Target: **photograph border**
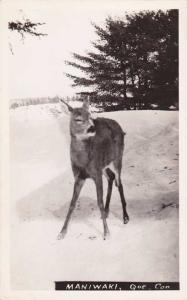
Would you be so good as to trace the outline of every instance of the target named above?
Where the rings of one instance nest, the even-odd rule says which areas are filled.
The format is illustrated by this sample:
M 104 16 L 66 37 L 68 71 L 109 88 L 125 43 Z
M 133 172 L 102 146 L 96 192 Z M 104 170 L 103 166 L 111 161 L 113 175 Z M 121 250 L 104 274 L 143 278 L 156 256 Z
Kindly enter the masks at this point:
M 179 272 L 180 276 L 179 280 L 180 286 L 180 291 L 120 291 L 39 291 L 23 291 L 11 290 L 10 285 L 10 206 L 9 161 L 9 98 L 8 75 L 7 63 L 8 57 L 8 37 L 7 23 L 9 10 L 17 5 L 29 6 L 36 5 L 38 9 L 41 9 L 56 5 L 57 7 L 67 1 L 37 0 L 28 0 L 26 5 L 24 1 L 15 0 L 12 5 L 12 1 L 0 1 L 0 28 L 4 28 L 0 32 L 0 38 L 2 46 L 0 52 L 1 67 L 0 80 L 0 91 L 1 95 L 0 108 L 0 136 L 1 140 L 0 173 L 0 186 L 1 190 L 0 207 L 1 216 L 0 227 L 0 258 L 1 256 L 0 265 L 0 299 L 22 300 L 33 299 L 37 300 L 44 299 L 46 300 L 51 299 L 59 300 L 63 297 L 70 299 L 82 299 L 100 297 L 100 299 L 124 299 L 125 296 L 128 299 L 153 299 L 187 300 L 187 259 L 186 255 L 187 251 L 187 185 L 185 181 L 187 178 L 187 120 L 187 102 L 185 98 L 187 94 L 187 76 L 186 72 L 187 68 L 187 1 L 183 0 L 158 1 L 148 0 L 147 1 L 135 0 L 128 1 L 122 0 L 97 0 L 93 1 L 81 0 L 66 0 L 69 2 L 78 2 L 82 5 L 87 2 L 94 6 L 97 1 L 104 5 L 119 2 L 119 5 L 125 5 L 125 10 L 137 8 L 135 9 L 179 9 L 179 254 Z

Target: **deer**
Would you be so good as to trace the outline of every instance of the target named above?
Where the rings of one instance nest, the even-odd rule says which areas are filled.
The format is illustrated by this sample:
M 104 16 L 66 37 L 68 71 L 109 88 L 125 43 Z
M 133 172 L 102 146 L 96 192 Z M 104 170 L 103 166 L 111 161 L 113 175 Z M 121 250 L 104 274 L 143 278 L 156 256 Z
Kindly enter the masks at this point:
M 61 102 L 66 105 L 70 113 L 70 134 L 71 138 L 70 147 L 70 152 L 71 164 L 74 177 L 74 184 L 73 193 L 68 212 L 63 226 L 57 238 L 58 239 L 63 239 L 66 234 L 71 215 L 74 210 L 82 188 L 87 178 L 91 178 L 94 182 L 96 187 L 97 203 L 100 210 L 104 230 L 103 237 L 104 241 L 109 235 L 109 230 L 106 220 L 109 214 L 109 208 L 113 185 L 114 180 L 119 192 L 123 211 L 123 220 L 124 224 L 128 224 L 129 218 L 126 208 L 126 202 L 121 179 L 122 161 L 124 149 L 124 137 L 126 133 L 123 131 L 121 127 L 115 120 L 102 117 L 92 118 L 89 108 L 90 104 L 88 99 L 84 99 L 82 107 L 73 108 L 67 103 L 64 100 L 60 99 Z M 107 177 L 108 184 L 106 200 L 105 206 L 103 200 L 103 175 Z

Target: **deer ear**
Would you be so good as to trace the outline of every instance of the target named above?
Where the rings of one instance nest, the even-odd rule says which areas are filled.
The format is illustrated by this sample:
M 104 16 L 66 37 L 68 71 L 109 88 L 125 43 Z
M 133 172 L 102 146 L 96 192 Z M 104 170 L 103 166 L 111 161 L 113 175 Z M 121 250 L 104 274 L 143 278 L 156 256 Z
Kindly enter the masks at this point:
M 71 111 L 72 113 L 73 109 L 69 104 L 64 101 L 65 100 L 60 99 L 60 100 L 64 105 L 65 103 L 65 105 L 68 109 L 70 113 Z
M 89 110 L 89 107 L 90 103 L 89 99 L 85 99 L 83 102 L 83 107 L 82 105 L 83 109 L 88 110 Z

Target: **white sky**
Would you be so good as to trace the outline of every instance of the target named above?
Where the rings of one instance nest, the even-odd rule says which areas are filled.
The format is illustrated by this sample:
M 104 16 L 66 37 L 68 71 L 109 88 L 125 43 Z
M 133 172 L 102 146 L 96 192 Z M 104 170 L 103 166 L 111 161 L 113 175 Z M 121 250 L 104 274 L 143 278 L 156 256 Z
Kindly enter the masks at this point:
M 64 60 L 71 60 L 71 52 L 76 52 L 80 54 L 85 54 L 85 51 L 91 49 L 91 41 L 96 40 L 97 36 L 95 35 L 93 25 L 92 27 L 91 22 L 101 25 L 104 24 L 105 18 L 110 15 L 115 16 L 124 16 L 125 9 L 124 5 L 106 5 L 106 2 L 95 2 L 98 4 L 92 5 L 87 1 L 83 6 L 83 2 L 74 1 L 74 5 L 65 3 L 62 0 L 61 4 L 54 2 L 54 5 L 40 5 L 40 7 L 17 5 L 15 9 L 11 8 L 9 20 L 23 20 L 23 17 L 29 18 L 33 21 L 43 22 L 47 23 L 37 30 L 49 35 L 41 38 L 26 36 L 24 43 L 21 40 L 21 36 L 14 32 L 9 32 L 9 40 L 13 46 L 14 56 L 9 50 L 9 86 L 10 98 L 36 97 L 61 95 L 62 96 L 70 96 L 81 90 L 81 88 L 76 89 L 71 87 L 72 81 L 65 76 L 64 72 L 70 71 L 75 74 L 76 70 L 65 65 Z
M 161 9 L 168 8 L 168 1 L 145 1 L 143 5 L 141 1 L 132 1 L 130 2 L 122 0 L 95 0 L 92 2 L 88 0 L 29 0 L 25 1 L 21 0 L 11 0 L 7 12 L 8 16 L 8 20 L 21 20 L 25 17 L 37 22 L 45 22 L 46 25 L 39 26 L 38 30 L 49 35 L 41 38 L 26 36 L 24 43 L 21 40 L 21 36 L 14 32 L 9 32 L 9 40 L 13 46 L 14 56 L 9 50 L 8 59 L 9 63 L 8 67 L 9 73 L 9 92 L 10 98 L 38 97 L 59 95 L 64 96 L 73 96 L 77 91 L 81 91 L 80 87 L 75 89 L 71 87 L 72 81 L 65 76 L 64 72 L 69 72 L 76 75 L 77 70 L 64 64 L 64 60 L 71 60 L 71 52 L 76 52 L 84 55 L 86 50 L 91 50 L 91 41 L 98 39 L 91 24 L 93 22 L 102 26 L 107 16 L 118 18 L 124 17 L 125 11 L 129 11 L 147 9 Z M 171 1 L 170 8 L 175 5 L 175 1 Z

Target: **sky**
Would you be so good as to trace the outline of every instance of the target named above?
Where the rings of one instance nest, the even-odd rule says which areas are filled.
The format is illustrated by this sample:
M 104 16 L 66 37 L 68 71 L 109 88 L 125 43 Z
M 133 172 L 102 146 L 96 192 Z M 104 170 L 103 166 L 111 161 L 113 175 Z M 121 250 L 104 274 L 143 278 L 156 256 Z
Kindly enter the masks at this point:
M 9 50 L 9 93 L 11 99 L 30 97 L 40 97 L 60 95 L 65 97 L 74 95 L 76 92 L 81 91 L 81 88 L 71 88 L 72 81 L 66 77 L 65 72 L 75 74 L 77 71 L 65 64 L 65 60 L 71 60 L 71 53 L 75 52 L 80 54 L 84 54 L 93 48 L 91 42 L 96 41 L 97 37 L 91 22 L 95 23 L 102 26 L 107 16 L 111 15 L 115 17 L 120 17 L 124 16 L 125 9 L 122 9 L 120 5 L 118 6 L 103 5 L 102 3 L 95 5 L 90 5 L 88 1 L 84 5 L 75 0 L 73 5 L 69 2 L 62 1 L 61 5 L 39 6 L 39 7 L 20 5 L 12 9 L 9 13 L 9 20 L 18 20 L 23 21 L 25 17 L 33 21 L 44 22 L 47 24 L 38 27 L 38 31 L 49 34 L 41 38 L 26 36 L 23 42 L 21 36 L 15 32 L 9 32 L 9 43 L 11 43 L 14 55 Z
M 48 96 L 52 97 L 58 95 L 63 97 L 72 96 L 77 92 L 83 91 L 81 88 L 71 88 L 72 81 L 63 73 L 70 73 L 77 76 L 77 70 L 65 64 L 65 60 L 72 60 L 71 52 L 75 52 L 83 55 L 88 51 L 93 50 L 92 41 L 96 41 L 97 37 L 94 31 L 94 28 L 91 23 L 96 23 L 97 25 L 104 26 L 105 20 L 109 15 L 115 18 L 124 18 L 125 12 L 129 9 L 126 1 L 118 0 L 119 1 L 105 0 L 91 2 L 88 0 L 68 0 L 55 1 L 47 0 L 39 1 L 35 0 L 29 1 L 15 1 L 10 4 L 8 11 L 8 21 L 15 20 L 23 21 L 25 17 L 33 21 L 47 23 L 39 27 L 38 30 L 49 35 L 41 38 L 26 36 L 23 43 L 21 37 L 18 33 L 9 31 L 8 43 L 11 43 L 14 55 L 10 50 L 8 55 L 9 85 L 9 95 L 10 99 L 32 97 L 44 97 Z M 131 1 L 130 12 L 142 9 L 143 5 L 133 5 L 138 2 Z M 154 9 L 156 2 L 152 1 L 153 5 L 149 5 L 149 9 Z

